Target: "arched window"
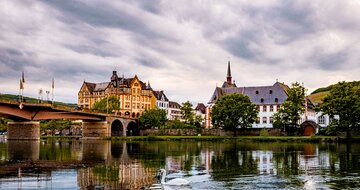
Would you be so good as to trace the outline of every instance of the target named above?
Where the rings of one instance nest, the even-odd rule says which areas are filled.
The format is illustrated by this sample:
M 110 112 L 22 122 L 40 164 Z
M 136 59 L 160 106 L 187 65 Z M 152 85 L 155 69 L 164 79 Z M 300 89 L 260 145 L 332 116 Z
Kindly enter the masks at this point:
M 267 105 L 264 105 L 263 108 L 263 112 L 267 112 Z
M 260 101 L 261 101 L 262 104 L 264 101 L 264 99 L 262 97 Z
M 259 91 L 254 92 L 257 94 L 259 94 Z
M 274 111 L 273 106 L 274 105 L 270 105 L 270 112 L 273 112 Z
M 269 92 L 269 94 L 272 94 L 273 93 L 271 89 Z
M 278 103 L 278 98 L 275 98 L 275 102 Z
M 270 124 L 274 123 L 273 122 L 273 117 L 270 117 L 269 120 Z

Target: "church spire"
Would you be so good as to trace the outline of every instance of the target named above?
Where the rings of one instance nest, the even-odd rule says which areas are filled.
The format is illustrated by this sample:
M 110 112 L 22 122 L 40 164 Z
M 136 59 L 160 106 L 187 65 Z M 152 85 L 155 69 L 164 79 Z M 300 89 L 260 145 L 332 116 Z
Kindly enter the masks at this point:
M 232 83 L 231 69 L 230 66 L 230 59 L 228 62 L 227 77 L 227 81 L 228 85 L 231 85 Z

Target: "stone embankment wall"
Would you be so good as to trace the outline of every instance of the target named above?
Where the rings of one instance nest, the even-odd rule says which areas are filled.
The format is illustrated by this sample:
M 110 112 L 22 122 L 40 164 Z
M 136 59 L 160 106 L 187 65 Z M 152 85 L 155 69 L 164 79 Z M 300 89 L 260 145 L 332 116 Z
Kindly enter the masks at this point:
M 144 130 L 140 130 L 140 136 L 149 136 L 147 135 L 160 136 L 164 135 L 169 136 L 195 136 L 199 134 L 203 136 L 233 136 L 233 131 L 228 131 L 220 129 L 202 129 L 201 132 L 196 130 L 197 129 L 146 129 Z M 237 131 L 237 135 L 240 136 L 259 136 L 261 130 L 267 130 L 268 134 L 271 136 L 278 136 L 282 135 L 280 129 L 276 129 L 272 128 L 268 129 L 254 128 L 250 128 L 252 129 L 240 129 Z

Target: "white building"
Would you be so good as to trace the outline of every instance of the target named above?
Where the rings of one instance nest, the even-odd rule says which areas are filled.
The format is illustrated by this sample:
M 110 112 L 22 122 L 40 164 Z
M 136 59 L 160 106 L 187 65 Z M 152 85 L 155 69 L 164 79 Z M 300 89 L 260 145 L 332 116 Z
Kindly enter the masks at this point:
M 168 110 L 167 119 L 172 120 L 181 120 L 182 118 L 181 105 L 176 102 L 170 101 L 169 102 L 169 106 Z
M 249 97 L 253 104 L 257 105 L 259 110 L 257 122 L 252 125 L 253 128 L 272 128 L 273 124 L 273 116 L 278 110 L 280 106 L 288 97 L 286 92 L 289 88 L 288 86 L 282 83 L 277 82 L 271 86 L 266 86 L 244 87 L 237 87 L 235 83 L 232 82 L 232 79 L 230 66 L 230 62 L 228 62 L 227 80 L 223 83 L 222 87 L 216 87 L 212 96 L 206 109 L 205 120 L 205 128 L 211 128 L 211 120 L 210 113 L 212 107 L 219 98 L 225 95 L 235 93 L 247 95 Z
M 167 114 L 168 112 L 169 105 L 169 101 L 168 99 L 163 91 L 153 91 L 153 93 L 156 98 L 156 106 L 157 108 L 162 109 L 166 111 Z

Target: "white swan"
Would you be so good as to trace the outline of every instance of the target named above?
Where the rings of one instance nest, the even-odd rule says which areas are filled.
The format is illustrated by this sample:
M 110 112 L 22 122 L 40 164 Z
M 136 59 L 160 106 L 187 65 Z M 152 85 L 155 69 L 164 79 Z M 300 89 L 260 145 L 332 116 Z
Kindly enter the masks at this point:
M 165 185 L 174 186 L 184 186 L 189 185 L 189 181 L 185 179 L 179 178 L 172 179 L 166 182 L 165 183 L 166 170 L 164 169 L 160 169 L 162 175 L 161 176 L 161 184 Z

